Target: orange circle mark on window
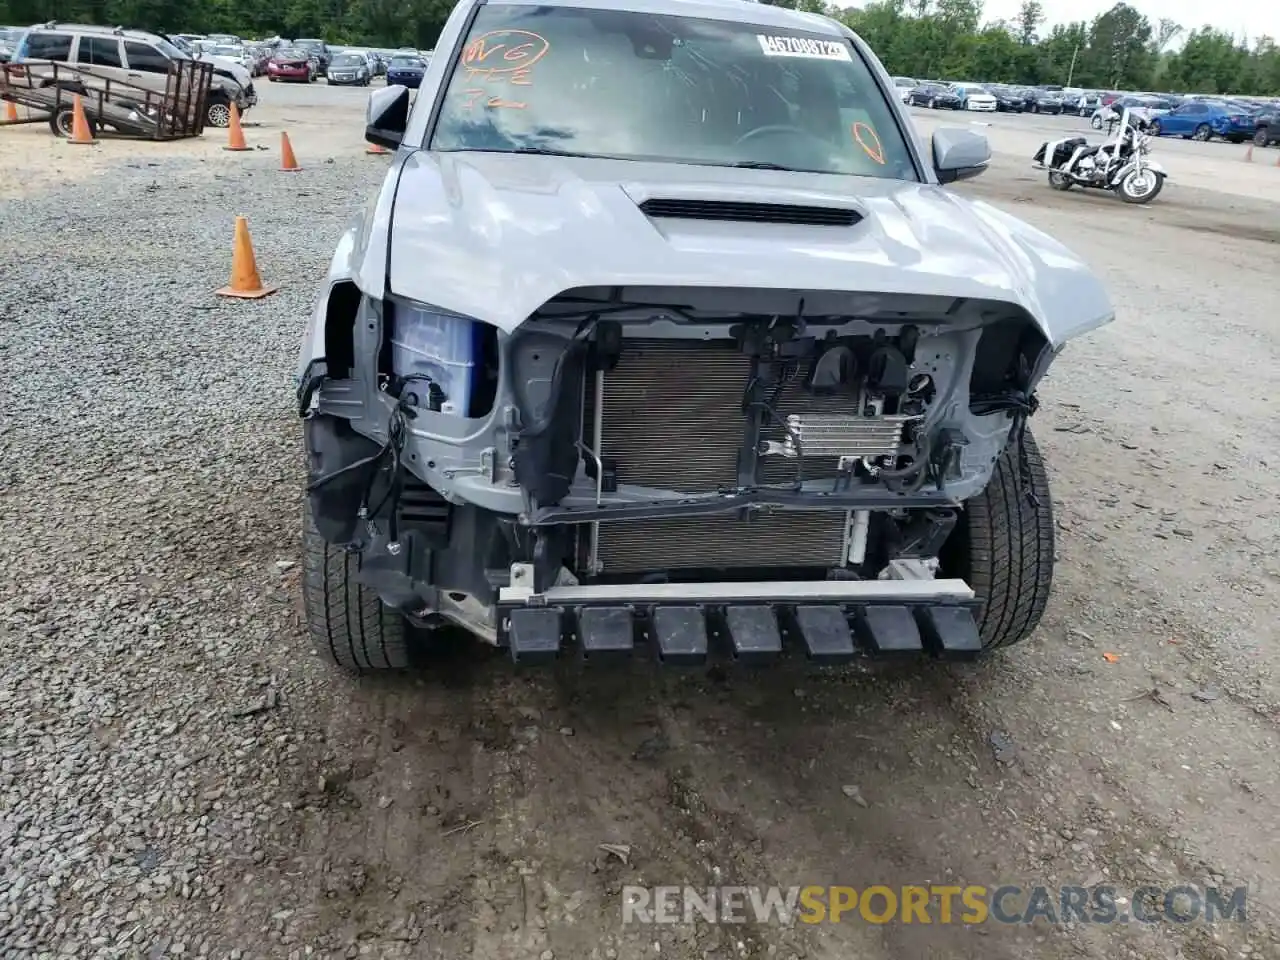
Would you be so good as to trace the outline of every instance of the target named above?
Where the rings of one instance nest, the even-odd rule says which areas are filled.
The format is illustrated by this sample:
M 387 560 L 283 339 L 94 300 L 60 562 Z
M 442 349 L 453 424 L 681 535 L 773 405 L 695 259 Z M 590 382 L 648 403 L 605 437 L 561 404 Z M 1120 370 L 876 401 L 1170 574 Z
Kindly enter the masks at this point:
M 490 31 L 472 40 L 464 50 L 462 61 L 464 67 L 490 74 L 503 74 L 526 70 L 549 52 L 550 42 L 540 35 L 529 31 L 513 29 Z
M 860 122 L 855 122 L 852 126 L 852 134 L 854 139 L 869 157 L 879 164 L 884 165 L 886 161 L 882 143 L 875 130 L 870 125 Z

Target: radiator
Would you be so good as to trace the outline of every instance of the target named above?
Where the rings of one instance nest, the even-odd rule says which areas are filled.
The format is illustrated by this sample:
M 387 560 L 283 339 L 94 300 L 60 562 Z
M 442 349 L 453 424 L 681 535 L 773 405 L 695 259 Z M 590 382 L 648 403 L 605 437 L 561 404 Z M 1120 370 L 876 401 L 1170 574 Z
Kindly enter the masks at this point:
M 601 456 L 613 460 L 619 482 L 694 493 L 709 493 L 736 486 L 738 458 L 745 426 L 741 402 L 750 377 L 750 359 L 730 344 L 661 340 L 629 340 L 616 368 L 604 375 L 602 410 L 594 411 L 593 389 L 587 389 L 587 425 L 601 416 Z M 842 565 L 846 514 L 842 511 L 777 511 L 746 520 L 733 516 L 601 524 L 597 556 L 605 574 L 667 569 L 837 566 Z M 850 398 L 815 398 L 804 393 L 798 379 L 785 388 L 776 407 L 782 418 L 795 413 L 848 414 Z M 779 457 L 762 463 L 760 478 L 766 484 L 789 484 L 796 475 L 796 460 Z M 835 476 L 838 458 L 805 456 L 803 466 L 806 479 Z M 788 433 L 782 425 L 772 425 L 762 433 L 762 438 L 784 442 Z

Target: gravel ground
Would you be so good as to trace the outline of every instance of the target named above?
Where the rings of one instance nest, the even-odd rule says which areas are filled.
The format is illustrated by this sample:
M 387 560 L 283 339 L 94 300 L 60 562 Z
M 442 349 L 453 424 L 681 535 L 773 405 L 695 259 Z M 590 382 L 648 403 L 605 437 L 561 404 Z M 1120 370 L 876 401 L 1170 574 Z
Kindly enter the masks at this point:
M 356 98 L 345 99 L 351 123 L 322 158 L 317 139 L 299 175 L 277 174 L 271 153 L 109 161 L 93 182 L 49 184 L 0 207 L 0 356 L 15 373 L 0 420 L 0 633 L 0 957 L 468 957 L 489 960 L 637 958 L 1222 958 L 1279 956 L 1272 891 L 1280 881 L 1276 763 L 1278 520 L 1274 407 L 1280 388 L 1274 304 L 1277 207 L 1171 185 L 1151 209 L 1047 191 L 1015 148 L 966 191 L 1001 204 L 1067 240 L 1111 280 L 1122 320 L 1070 349 L 1050 378 L 1035 427 L 1053 467 L 1061 554 L 1055 595 L 1039 637 L 982 669 L 920 667 L 760 677 L 662 672 L 643 664 L 589 680 L 571 668 L 517 674 L 500 659 L 454 650 L 411 677 L 350 679 L 327 671 L 308 652 L 298 616 L 299 430 L 291 409 L 291 377 L 304 319 L 342 223 L 374 190 L 384 163 L 358 153 Z M 1250 884 L 1249 925 L 868 926 L 623 928 L 618 895 L 623 884 L 686 883 L 1093 883 L 1141 883 Z M 222 302 L 234 214 L 247 213 L 264 279 L 282 290 L 261 302 Z M 600 849 L 601 842 L 629 845 L 627 862 Z

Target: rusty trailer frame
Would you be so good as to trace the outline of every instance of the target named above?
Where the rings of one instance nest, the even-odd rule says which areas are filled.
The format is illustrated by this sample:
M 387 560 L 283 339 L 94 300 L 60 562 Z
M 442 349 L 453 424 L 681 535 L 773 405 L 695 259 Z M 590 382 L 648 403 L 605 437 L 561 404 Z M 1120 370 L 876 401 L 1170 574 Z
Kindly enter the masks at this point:
M 79 94 L 87 120 L 96 127 L 108 127 L 127 136 L 156 140 L 172 140 L 202 135 L 204 129 L 213 68 L 209 63 L 192 60 L 171 62 L 163 92 L 104 76 L 89 65 L 37 60 L 0 65 L 0 99 L 28 108 L 28 117 L 16 123 L 48 121 L 55 133 L 60 133 L 58 117 L 71 109 L 75 95 Z M 42 115 L 32 117 L 31 110 Z

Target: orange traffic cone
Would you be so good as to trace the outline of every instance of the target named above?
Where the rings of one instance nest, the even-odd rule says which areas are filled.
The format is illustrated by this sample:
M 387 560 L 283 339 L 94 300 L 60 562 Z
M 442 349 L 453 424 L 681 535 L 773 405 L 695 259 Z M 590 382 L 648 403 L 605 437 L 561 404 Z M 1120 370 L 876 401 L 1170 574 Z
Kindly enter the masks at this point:
M 246 143 L 242 127 L 238 108 L 236 104 L 232 103 L 230 109 L 229 135 L 228 144 L 224 149 L 230 151 L 246 151 L 251 149 Z
M 275 292 L 279 287 L 265 287 L 260 278 L 245 216 L 236 216 L 230 284 L 216 291 L 217 295 L 245 299 L 258 299 Z
M 298 163 L 295 156 L 289 139 L 287 133 L 282 131 L 281 136 L 281 172 L 288 172 L 300 171 L 302 168 Z
M 370 144 L 366 150 L 366 154 L 375 155 L 382 155 L 389 154 L 391 151 L 378 144 Z
M 16 108 L 16 104 L 12 101 L 5 101 L 5 122 L 10 123 L 16 123 L 20 119 Z
M 73 100 L 73 114 L 72 133 L 68 143 L 83 145 L 93 144 L 97 142 L 93 137 L 85 115 L 81 98 L 79 94 L 75 94 Z

